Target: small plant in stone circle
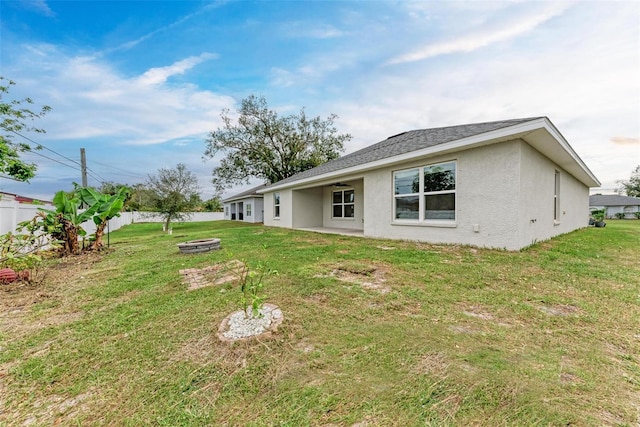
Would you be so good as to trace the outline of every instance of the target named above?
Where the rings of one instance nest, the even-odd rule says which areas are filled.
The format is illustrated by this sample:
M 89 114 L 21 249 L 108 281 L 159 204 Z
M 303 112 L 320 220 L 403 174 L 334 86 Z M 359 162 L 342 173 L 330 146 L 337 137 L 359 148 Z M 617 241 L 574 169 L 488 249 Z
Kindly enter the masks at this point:
M 233 274 L 237 277 L 238 284 L 240 285 L 240 302 L 242 310 L 246 317 L 262 317 L 261 311 L 264 301 L 264 294 L 263 296 L 264 284 L 263 280 L 266 276 L 273 275 L 278 275 L 277 271 L 269 268 L 262 262 L 258 262 L 256 266 L 251 268 L 246 260 L 232 262 L 231 260 L 228 264 L 233 265 L 232 270 Z M 233 259 L 233 254 L 229 252 L 229 257 Z

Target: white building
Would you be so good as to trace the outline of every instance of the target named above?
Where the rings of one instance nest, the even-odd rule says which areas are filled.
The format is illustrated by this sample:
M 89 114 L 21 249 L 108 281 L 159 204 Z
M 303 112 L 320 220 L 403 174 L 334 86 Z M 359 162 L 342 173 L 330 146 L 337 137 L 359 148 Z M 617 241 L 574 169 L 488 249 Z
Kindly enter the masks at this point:
M 358 151 L 303 172 L 259 190 L 264 197 L 264 225 L 330 232 L 344 232 L 371 237 L 402 239 L 440 243 L 462 244 L 518 250 L 533 243 L 586 226 L 589 214 L 589 189 L 601 184 L 547 117 L 537 117 L 404 132 Z
M 617 214 L 624 214 L 624 219 L 632 219 L 636 218 L 636 213 L 640 212 L 640 198 L 618 195 L 592 195 L 589 199 L 589 207 L 590 211 L 602 209 L 606 209 L 606 218 L 616 218 Z
M 257 191 L 267 187 L 263 184 L 223 200 L 224 214 L 224 220 L 233 220 L 254 223 L 259 223 L 263 222 L 264 207 L 263 204 L 263 195 L 257 193 Z

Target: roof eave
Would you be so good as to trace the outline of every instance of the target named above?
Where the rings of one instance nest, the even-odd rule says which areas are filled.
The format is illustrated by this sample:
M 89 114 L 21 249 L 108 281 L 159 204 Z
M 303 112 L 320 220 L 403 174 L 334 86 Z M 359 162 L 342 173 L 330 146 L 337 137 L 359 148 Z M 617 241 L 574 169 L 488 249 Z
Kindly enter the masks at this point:
M 250 194 L 252 195 L 247 195 L 243 196 L 233 197 L 226 199 L 222 200 L 222 203 L 229 203 L 235 201 L 253 198 L 263 198 L 263 194 Z
M 577 179 L 588 187 L 598 187 L 602 184 L 593 173 L 586 165 L 559 131 L 548 118 L 539 119 L 543 126 L 538 130 L 544 130 L 546 134 L 537 135 L 536 133 L 532 133 L 524 137 L 525 141 L 570 173 Z M 562 150 L 559 150 L 553 147 L 558 147 Z

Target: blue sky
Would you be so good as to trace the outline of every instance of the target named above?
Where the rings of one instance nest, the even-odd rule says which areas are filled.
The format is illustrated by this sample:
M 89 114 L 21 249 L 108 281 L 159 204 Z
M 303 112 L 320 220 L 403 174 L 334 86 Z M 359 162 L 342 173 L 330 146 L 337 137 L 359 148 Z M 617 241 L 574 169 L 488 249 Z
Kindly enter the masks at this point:
M 221 126 L 220 113 L 224 107 L 234 111 L 243 97 L 253 94 L 266 96 L 270 106 L 285 115 L 304 107 L 310 116 L 338 114 L 337 128 L 354 136 L 346 146 L 346 154 L 406 130 L 542 115 L 549 117 L 603 184 L 602 192 L 616 188 L 615 180 L 628 178 L 640 159 L 640 2 L 454 1 L 449 2 L 325 1 L 4 1 L 0 2 L 0 74 L 17 82 L 10 94 L 15 98 L 28 96 L 53 110 L 36 124 L 48 133 L 25 135 L 53 150 L 40 153 L 66 165 L 33 154 L 25 158 L 39 165 L 38 175 L 28 185 L 0 178 L 0 190 L 44 199 L 80 180 L 79 166 L 62 156 L 79 162 L 80 147 L 86 148 L 91 186 L 102 180 L 132 184 L 144 181 L 147 175 L 183 162 L 199 177 L 203 198 L 212 197 L 211 171 L 219 159 L 203 160 L 206 133 Z

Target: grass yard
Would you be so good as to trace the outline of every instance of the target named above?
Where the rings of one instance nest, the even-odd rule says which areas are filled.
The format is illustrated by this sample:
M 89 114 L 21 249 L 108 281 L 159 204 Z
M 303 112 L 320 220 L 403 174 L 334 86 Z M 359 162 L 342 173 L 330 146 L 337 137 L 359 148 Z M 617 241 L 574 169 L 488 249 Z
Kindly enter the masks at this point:
M 172 235 L 163 234 L 158 224 L 136 224 L 111 234 L 110 250 L 53 262 L 44 285 L 0 285 L 0 425 L 25 425 L 306 426 L 531 426 L 637 426 L 640 420 L 640 221 L 610 221 L 605 229 L 583 229 L 515 253 L 474 248 L 327 235 L 227 222 L 175 224 Z M 286 319 L 273 337 L 229 344 L 218 341 L 215 334 L 222 319 L 239 307 L 238 287 L 222 284 L 188 291 L 179 270 L 213 265 L 228 260 L 231 254 L 254 265 L 261 260 L 280 273 L 266 278 L 266 301 L 280 306 Z M 221 237 L 224 250 L 195 255 L 179 255 L 176 243 L 207 237 Z

